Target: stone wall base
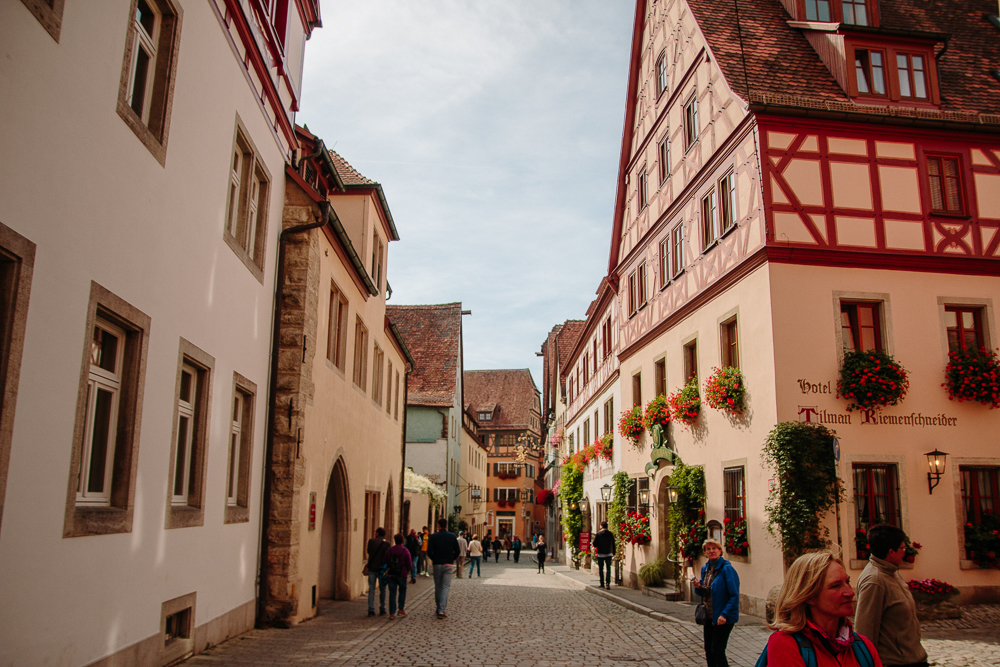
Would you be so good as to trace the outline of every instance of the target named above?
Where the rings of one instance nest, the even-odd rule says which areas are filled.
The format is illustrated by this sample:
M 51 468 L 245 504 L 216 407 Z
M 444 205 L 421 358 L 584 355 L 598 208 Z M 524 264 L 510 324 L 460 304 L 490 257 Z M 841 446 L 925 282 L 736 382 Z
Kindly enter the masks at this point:
M 256 615 L 256 600 L 251 600 L 195 628 L 193 632 L 193 654 L 198 654 L 215 645 L 253 629 Z M 164 659 L 164 645 L 162 635 L 156 634 L 122 649 L 111 655 L 92 663 L 89 667 L 123 667 L 137 665 L 161 666 L 177 662 L 177 658 L 171 656 Z
M 750 615 L 761 618 L 767 618 L 767 599 L 751 595 L 740 593 L 740 613 Z
M 976 604 L 993 604 L 1000 603 L 1000 586 L 991 585 L 989 586 L 959 586 L 960 596 L 959 605 Z

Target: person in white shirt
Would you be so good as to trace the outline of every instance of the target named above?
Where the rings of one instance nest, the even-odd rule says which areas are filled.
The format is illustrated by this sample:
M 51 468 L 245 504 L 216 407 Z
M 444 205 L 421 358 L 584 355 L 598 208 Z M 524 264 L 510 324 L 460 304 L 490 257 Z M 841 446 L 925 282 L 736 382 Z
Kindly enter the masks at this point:
M 483 552 L 483 548 L 482 545 L 478 539 L 478 535 L 472 535 L 472 541 L 468 543 L 467 551 L 470 562 L 470 571 L 469 578 L 472 578 L 473 569 L 474 570 L 481 579 L 481 564 Z
M 464 531 L 459 531 L 457 539 L 459 546 L 460 552 L 456 560 L 456 572 L 458 578 L 463 578 L 462 572 L 464 564 L 464 560 L 467 554 L 468 547 L 468 543 L 464 536 Z

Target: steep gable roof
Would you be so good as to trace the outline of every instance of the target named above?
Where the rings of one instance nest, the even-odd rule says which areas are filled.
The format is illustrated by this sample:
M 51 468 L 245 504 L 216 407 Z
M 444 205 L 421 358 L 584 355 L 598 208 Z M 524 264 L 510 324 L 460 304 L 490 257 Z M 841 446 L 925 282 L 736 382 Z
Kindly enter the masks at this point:
M 448 407 L 455 403 L 460 360 L 461 340 L 461 302 L 437 305 L 387 306 L 386 315 L 399 330 L 415 362 L 415 367 L 408 380 L 407 405 L 438 407 Z
M 522 428 L 526 429 L 531 428 L 529 419 L 531 412 L 538 408 L 537 399 L 539 392 L 533 380 L 529 369 L 504 369 L 502 370 L 480 370 L 466 371 L 463 378 L 465 399 L 474 412 L 487 411 L 497 408 L 494 419 L 487 422 L 480 422 L 480 428 L 485 430 Z

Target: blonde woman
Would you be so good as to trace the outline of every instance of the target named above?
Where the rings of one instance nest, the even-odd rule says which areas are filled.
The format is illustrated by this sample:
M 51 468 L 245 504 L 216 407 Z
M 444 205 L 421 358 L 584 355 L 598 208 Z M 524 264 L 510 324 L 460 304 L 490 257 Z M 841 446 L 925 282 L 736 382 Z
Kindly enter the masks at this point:
M 709 561 L 702 568 L 700 578 L 692 578 L 692 582 L 697 592 L 703 599 L 707 616 L 705 620 L 703 635 L 707 667 L 729 667 L 726 653 L 728 641 L 733 627 L 739 617 L 740 584 L 738 575 L 730 563 L 722 557 L 723 549 L 721 543 L 712 537 L 703 541 L 702 550 Z
M 774 620 L 770 627 L 776 631 L 770 637 L 757 665 L 828 667 L 883 667 L 873 643 L 853 631 L 850 619 L 854 612 L 854 592 L 842 561 L 827 551 L 801 555 L 788 570 L 777 599 Z

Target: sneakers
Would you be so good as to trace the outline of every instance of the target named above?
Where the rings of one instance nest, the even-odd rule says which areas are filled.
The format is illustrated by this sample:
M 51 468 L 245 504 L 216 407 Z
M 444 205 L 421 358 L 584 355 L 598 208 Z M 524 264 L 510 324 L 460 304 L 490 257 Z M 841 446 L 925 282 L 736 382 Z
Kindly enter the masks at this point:
M 407 617 L 408 615 L 405 611 L 401 610 L 399 610 L 398 615 L 400 618 Z

